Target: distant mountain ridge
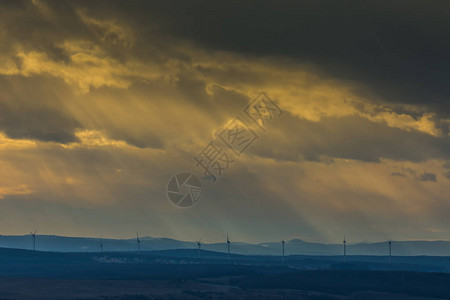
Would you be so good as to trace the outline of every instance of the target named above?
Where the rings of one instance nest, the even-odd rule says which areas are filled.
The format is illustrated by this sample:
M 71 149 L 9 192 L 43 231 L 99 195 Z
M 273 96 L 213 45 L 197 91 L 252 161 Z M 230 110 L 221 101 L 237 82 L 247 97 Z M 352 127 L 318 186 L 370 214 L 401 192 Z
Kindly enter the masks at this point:
M 72 237 L 49 235 L 36 235 L 36 249 L 43 251 L 78 252 L 96 252 L 100 251 L 100 238 L 80 237 Z M 392 256 L 418 256 L 422 255 L 433 256 L 450 256 L 450 241 L 392 241 Z M 342 255 L 343 251 L 343 244 L 335 244 L 313 243 L 295 239 L 286 242 L 285 251 L 286 255 Z M 236 254 L 251 255 L 280 255 L 282 250 L 281 242 L 271 242 L 255 244 L 240 242 L 231 242 L 231 252 Z M 197 249 L 197 243 L 166 238 L 141 237 L 141 251 L 145 251 L 179 249 Z M 385 256 L 389 254 L 388 242 L 375 242 L 373 243 L 356 243 L 347 245 L 347 255 L 380 255 Z M 32 249 L 32 240 L 30 235 L 11 236 L 9 235 L 0 235 L 0 247 L 7 248 Z M 103 238 L 104 251 L 137 251 L 136 238 L 124 239 L 111 239 Z M 220 252 L 226 252 L 226 242 L 218 243 L 202 244 L 201 249 Z

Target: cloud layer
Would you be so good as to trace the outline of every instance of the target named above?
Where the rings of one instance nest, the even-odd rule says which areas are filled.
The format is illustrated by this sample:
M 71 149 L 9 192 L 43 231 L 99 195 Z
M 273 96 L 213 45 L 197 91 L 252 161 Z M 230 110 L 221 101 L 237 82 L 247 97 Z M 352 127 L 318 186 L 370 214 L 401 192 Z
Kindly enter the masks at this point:
M 87 1 L 36 1 L 7 2 L 0 4 L 0 200 L 4 207 L 0 224 L 10 233 L 28 232 L 30 227 L 57 234 L 124 237 L 139 231 L 151 235 L 166 235 L 178 238 L 218 241 L 225 232 L 233 232 L 233 238 L 252 241 L 275 240 L 298 237 L 316 241 L 335 242 L 344 234 L 357 240 L 410 239 L 445 239 L 450 229 L 446 220 L 450 190 L 449 170 L 450 156 L 448 87 L 445 83 L 450 71 L 442 59 L 448 51 L 448 5 L 412 3 L 350 5 L 326 1 L 279 1 L 265 4 L 228 2 L 215 3 L 171 1 L 167 3 L 110 1 L 107 6 Z M 165 195 L 166 182 L 180 170 L 203 174 L 192 158 L 227 124 L 237 116 L 245 116 L 242 109 L 261 91 L 267 92 L 285 112 L 270 124 L 266 133 L 253 126 L 259 137 L 256 143 L 240 156 L 215 184 L 204 178 L 205 192 L 200 204 L 189 210 L 180 210 L 170 205 Z

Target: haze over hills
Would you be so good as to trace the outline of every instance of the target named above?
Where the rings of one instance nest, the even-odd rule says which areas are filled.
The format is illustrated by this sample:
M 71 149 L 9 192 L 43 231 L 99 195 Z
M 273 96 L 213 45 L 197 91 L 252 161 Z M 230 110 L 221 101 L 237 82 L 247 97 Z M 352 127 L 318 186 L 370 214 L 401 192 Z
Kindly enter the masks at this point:
M 43 251 L 84 252 L 93 252 L 100 251 L 100 238 L 78 237 L 72 237 L 48 235 L 36 235 L 36 249 Z M 392 256 L 416 256 L 420 255 L 435 256 L 446 256 L 450 255 L 450 241 L 394 241 L 392 245 Z M 296 239 L 285 242 L 285 251 L 286 255 L 342 255 L 343 248 L 342 244 L 333 244 L 313 243 Z M 242 242 L 232 242 L 231 247 L 231 253 L 249 255 L 280 255 L 281 251 L 281 242 L 273 242 L 254 244 Z M 180 249 L 197 249 L 196 242 L 181 241 L 169 238 L 163 238 L 141 237 L 141 251 Z M 388 255 L 388 246 L 387 242 L 377 242 L 373 243 L 356 243 L 347 245 L 347 255 Z M 28 249 L 32 249 L 32 240 L 30 235 L 10 236 L 12 235 L 0 235 L 0 247 L 9 248 Z M 136 238 L 124 239 L 109 239 L 103 238 L 104 251 L 136 251 Z M 201 249 L 220 252 L 226 252 L 226 242 L 222 243 L 203 243 Z

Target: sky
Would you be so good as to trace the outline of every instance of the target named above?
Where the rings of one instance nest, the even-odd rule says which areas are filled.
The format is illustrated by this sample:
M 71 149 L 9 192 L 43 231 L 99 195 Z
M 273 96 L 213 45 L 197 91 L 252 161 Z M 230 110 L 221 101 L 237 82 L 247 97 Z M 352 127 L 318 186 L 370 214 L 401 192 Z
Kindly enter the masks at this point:
M 450 30 L 450 1 L 347 1 L 304 0 L 234 1 L 47 1 L 0 1 L 0 233 L 15 235 L 37 230 L 39 234 L 123 238 L 140 235 L 212 242 L 224 241 L 227 231 L 232 241 L 261 242 L 298 239 L 312 242 L 339 243 L 345 234 L 348 242 L 398 240 L 450 240 L 450 234 Z M 188 208 L 175 207 L 167 197 L 167 185 L 172 176 L 186 171 L 200 179 L 203 190 L 197 205 Z M 237 116 L 257 138 L 238 155 L 217 139 L 220 133 L 230 127 Z M 214 182 L 194 160 L 212 141 L 231 161 Z M 281 110 L 261 128 L 246 115 L 245 108 L 259 99 L 264 94 Z

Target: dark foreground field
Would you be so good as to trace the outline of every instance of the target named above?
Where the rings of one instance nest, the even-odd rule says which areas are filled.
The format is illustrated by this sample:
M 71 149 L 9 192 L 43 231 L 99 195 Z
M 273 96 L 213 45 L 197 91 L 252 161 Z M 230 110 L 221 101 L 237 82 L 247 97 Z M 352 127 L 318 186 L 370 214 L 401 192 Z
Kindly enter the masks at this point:
M 202 251 L 199 258 L 196 250 L 183 250 L 134 253 L 62 253 L 40 252 L 12 249 L 0 249 L 0 299 L 228 299 L 232 298 L 255 299 L 450 299 L 450 259 L 446 257 L 394 257 L 390 265 L 385 257 L 364 256 L 348 258 L 345 264 L 341 257 L 309 256 L 289 256 L 282 265 L 279 257 L 267 256 L 233 256 L 229 259 L 222 253 Z

